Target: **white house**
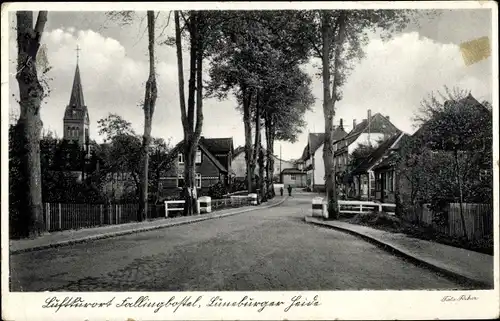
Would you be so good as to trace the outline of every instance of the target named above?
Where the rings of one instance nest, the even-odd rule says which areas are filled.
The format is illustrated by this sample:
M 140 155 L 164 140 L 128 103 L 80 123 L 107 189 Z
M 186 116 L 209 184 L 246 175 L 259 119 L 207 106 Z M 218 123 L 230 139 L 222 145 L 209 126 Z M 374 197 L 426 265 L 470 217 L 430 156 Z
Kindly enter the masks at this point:
M 368 109 L 368 118 L 364 119 L 361 123 L 357 124 L 353 120 L 353 129 L 341 139 L 334 144 L 334 166 L 338 175 L 343 178 L 340 182 L 348 194 L 350 190 L 358 190 L 360 186 L 350 186 L 354 183 L 351 178 L 350 172 L 352 169 L 349 165 L 351 156 L 356 149 L 362 144 L 377 147 L 381 143 L 385 141 L 390 137 L 399 133 L 399 129 L 390 122 L 390 117 L 376 113 L 373 117 Z M 368 184 L 372 189 L 366 193 L 370 195 L 375 194 L 375 188 L 374 184 Z M 370 181 L 376 181 L 371 171 L 372 176 L 367 178 Z
M 235 175 L 236 179 L 240 180 L 246 178 L 246 169 L 245 150 L 244 146 L 238 146 L 234 151 L 232 163 L 232 169 Z M 285 169 L 296 168 L 295 162 L 283 160 L 281 160 L 276 156 L 273 155 L 274 161 L 274 170 L 273 172 L 275 176 L 279 177 L 281 171 Z M 256 175 L 258 172 L 258 164 L 257 166 Z M 265 149 L 262 150 L 266 153 Z
M 325 187 L 325 171 L 323 157 L 324 133 L 310 133 L 308 136 L 308 143 L 304 149 L 301 159 L 306 173 L 307 186 L 314 191 L 323 191 Z M 333 138 L 334 143 L 343 138 L 347 134 L 344 129 L 341 121 L 340 125 L 334 129 Z

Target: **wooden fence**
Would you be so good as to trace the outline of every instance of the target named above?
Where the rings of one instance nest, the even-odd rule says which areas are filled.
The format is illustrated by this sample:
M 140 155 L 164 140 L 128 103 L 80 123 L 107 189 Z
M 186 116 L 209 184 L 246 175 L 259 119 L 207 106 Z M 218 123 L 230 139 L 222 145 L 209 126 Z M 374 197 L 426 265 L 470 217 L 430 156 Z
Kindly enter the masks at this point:
M 48 231 L 66 230 L 84 228 L 106 225 L 121 224 L 137 221 L 138 204 L 72 204 L 50 203 L 44 203 L 43 210 L 45 224 Z M 148 209 L 146 217 L 150 219 L 155 218 L 165 217 L 165 210 L 164 205 L 160 205 L 148 204 Z
M 462 223 L 460 215 L 460 203 L 450 203 L 448 207 L 448 222 L 442 225 L 436 224 L 433 219 L 434 215 L 426 203 L 421 207 L 415 206 L 403 214 L 403 218 L 408 221 L 423 225 L 431 226 L 439 232 L 447 235 L 461 237 L 463 233 Z M 462 205 L 467 234 L 469 238 L 479 240 L 493 235 L 493 208 L 491 204 L 482 204 L 464 203 Z

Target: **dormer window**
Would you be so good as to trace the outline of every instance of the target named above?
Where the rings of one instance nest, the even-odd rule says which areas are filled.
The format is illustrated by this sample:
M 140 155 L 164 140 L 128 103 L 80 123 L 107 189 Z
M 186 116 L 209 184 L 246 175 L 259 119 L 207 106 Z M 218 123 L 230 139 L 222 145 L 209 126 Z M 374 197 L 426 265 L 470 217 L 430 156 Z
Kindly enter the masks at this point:
M 179 153 L 178 156 L 178 163 L 180 164 L 184 164 L 184 157 L 183 153 Z

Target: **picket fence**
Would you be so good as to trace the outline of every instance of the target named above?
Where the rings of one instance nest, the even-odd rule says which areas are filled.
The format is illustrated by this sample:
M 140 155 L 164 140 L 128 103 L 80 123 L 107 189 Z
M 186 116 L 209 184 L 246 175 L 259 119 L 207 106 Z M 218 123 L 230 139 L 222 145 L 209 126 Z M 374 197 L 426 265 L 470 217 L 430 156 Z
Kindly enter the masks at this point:
M 447 224 L 440 225 L 433 221 L 434 214 L 429 208 L 427 204 L 411 208 L 410 210 L 403 214 L 405 220 L 432 227 L 439 232 L 448 235 L 456 237 L 460 237 L 464 236 L 460 212 L 460 203 L 450 203 L 448 209 L 448 220 Z M 479 240 L 493 235 L 493 209 L 491 204 L 486 204 L 464 203 L 462 206 L 467 235 L 469 239 Z
M 99 226 L 130 223 L 137 221 L 138 204 L 72 204 L 50 203 L 44 203 L 43 208 L 44 220 L 47 231 L 56 231 L 86 228 Z M 212 210 L 217 210 L 245 206 L 250 204 L 249 198 L 245 196 L 232 196 L 231 198 L 217 199 L 212 200 Z M 146 219 L 165 218 L 165 204 L 148 204 Z M 177 215 L 182 215 L 178 212 L 173 213 L 169 213 L 169 217 Z
M 47 231 L 55 231 L 75 229 L 92 227 L 106 225 L 122 224 L 137 221 L 138 204 L 72 204 L 50 203 L 44 203 L 43 209 L 44 219 Z M 148 204 L 148 209 L 146 217 L 150 219 L 165 217 L 165 210 L 164 205 L 160 205 Z

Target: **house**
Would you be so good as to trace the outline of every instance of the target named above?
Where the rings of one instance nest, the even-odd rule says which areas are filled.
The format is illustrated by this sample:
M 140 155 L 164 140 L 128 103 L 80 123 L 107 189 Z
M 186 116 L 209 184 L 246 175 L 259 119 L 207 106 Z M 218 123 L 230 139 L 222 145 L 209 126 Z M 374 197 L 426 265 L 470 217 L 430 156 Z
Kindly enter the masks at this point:
M 400 202 L 410 206 L 414 205 L 418 202 L 429 202 L 437 192 L 442 198 L 452 202 L 459 202 L 461 192 L 464 202 L 479 203 L 491 203 L 493 195 L 492 190 L 492 149 L 492 111 L 470 95 L 458 100 L 449 100 L 444 103 L 444 111 L 451 112 L 452 126 L 441 121 L 435 121 L 431 120 L 425 123 L 406 141 L 399 147 L 400 163 L 393 162 L 376 169 L 381 172 L 390 170 L 396 173 L 396 181 Z M 460 192 L 458 187 L 457 169 L 460 169 L 460 183 L 465 188 Z M 454 153 L 453 148 L 444 144 L 455 144 L 459 142 L 459 150 Z M 443 137 L 453 137 L 447 142 L 443 141 Z
M 232 162 L 232 168 L 235 175 L 235 180 L 244 180 L 246 176 L 246 169 L 245 148 L 244 146 L 239 146 L 234 150 Z M 274 165 L 273 171 L 274 175 L 279 177 L 279 176 L 283 169 L 295 168 L 296 166 L 295 162 L 283 160 L 273 154 Z M 264 155 L 266 155 L 266 151 L 267 150 L 263 149 Z M 267 162 L 267 156 L 264 161 Z
M 201 137 L 199 142 L 195 160 L 195 168 L 196 186 L 198 190 L 198 195 L 204 195 L 208 193 L 209 187 L 221 181 L 227 188 L 231 184 L 234 177 L 234 173 L 232 169 L 232 154 L 234 153 L 233 138 L 209 138 Z M 172 152 L 177 154 L 177 158 L 174 165 L 167 172 L 163 173 L 160 179 L 160 193 L 161 197 L 173 195 L 179 195 L 184 185 L 184 156 L 182 151 L 183 143 L 182 141 L 173 148 Z
M 353 179 L 353 184 L 350 186 L 354 188 L 349 195 L 359 199 L 370 200 L 378 199 L 382 201 L 390 195 L 394 200 L 394 193 L 395 187 L 393 170 L 381 171 L 381 167 L 376 175 L 374 169 L 382 163 L 398 148 L 400 140 L 408 135 L 400 132 L 393 135 L 383 142 L 350 173 Z
M 305 171 L 295 168 L 288 168 L 286 169 L 282 169 L 280 181 L 286 186 L 291 185 L 292 187 L 303 188 L 307 186 L 307 174 Z
M 310 133 L 308 136 L 308 142 L 304 149 L 299 163 L 298 168 L 303 168 L 306 173 L 307 186 L 314 191 L 324 190 L 325 186 L 325 175 L 323 157 L 324 133 Z M 341 121 L 340 125 L 334 129 L 333 138 L 334 146 L 337 141 L 342 139 L 347 134 L 344 129 Z
M 397 181 L 399 177 L 396 172 L 396 166 L 401 150 L 402 145 L 409 141 L 411 139 L 409 135 L 403 133 L 401 137 L 393 144 L 389 148 L 383 156 L 379 163 L 372 167 L 372 171 L 374 172 L 375 180 L 375 195 L 374 200 L 384 203 L 395 203 L 396 199 Z
M 377 112 L 373 117 L 368 109 L 368 117 L 358 124 L 353 119 L 353 129 L 346 135 L 342 139 L 337 141 L 334 145 L 334 164 L 337 175 L 337 179 L 341 186 L 345 191 L 354 190 L 356 186 L 352 186 L 353 182 L 350 173 L 352 169 L 350 165 L 351 156 L 356 149 L 361 145 L 369 145 L 376 147 L 382 142 L 386 140 L 390 137 L 400 132 L 398 128 L 391 123 L 389 116 L 384 116 Z M 369 179 L 375 181 L 374 175 Z M 373 175 L 371 171 L 369 175 Z

